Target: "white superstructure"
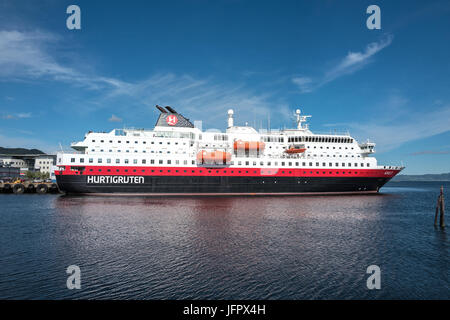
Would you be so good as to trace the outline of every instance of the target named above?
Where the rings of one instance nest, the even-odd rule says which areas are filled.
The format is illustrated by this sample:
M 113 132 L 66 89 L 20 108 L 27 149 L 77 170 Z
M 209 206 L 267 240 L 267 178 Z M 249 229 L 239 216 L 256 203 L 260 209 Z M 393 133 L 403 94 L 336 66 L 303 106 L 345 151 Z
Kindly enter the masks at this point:
M 57 166 L 142 166 L 187 167 L 198 166 L 197 155 L 200 150 L 228 152 L 233 155 L 227 166 L 231 167 L 268 168 L 294 168 L 298 167 L 307 168 L 341 168 L 400 169 L 400 167 L 386 166 L 380 166 L 372 155 L 375 151 L 375 144 L 371 142 L 360 144 L 348 134 L 314 134 L 305 123 L 310 116 L 301 115 L 300 110 L 296 111 L 296 128 L 277 131 L 257 130 L 249 126 L 234 126 L 234 112 L 230 109 L 228 113 L 228 127 L 225 132 L 213 131 L 202 131 L 192 125 L 177 126 L 178 119 L 189 121 L 177 113 L 172 114 L 165 117 L 166 121 L 159 121 L 153 130 L 137 129 L 115 129 L 109 132 L 88 132 L 82 141 L 72 143 L 71 147 L 77 151 L 73 153 L 58 153 L 57 160 Z M 237 140 L 264 142 L 265 146 L 264 151 L 241 153 L 235 152 L 233 145 Z M 292 145 L 302 145 L 306 150 L 300 153 L 290 154 L 286 152 Z

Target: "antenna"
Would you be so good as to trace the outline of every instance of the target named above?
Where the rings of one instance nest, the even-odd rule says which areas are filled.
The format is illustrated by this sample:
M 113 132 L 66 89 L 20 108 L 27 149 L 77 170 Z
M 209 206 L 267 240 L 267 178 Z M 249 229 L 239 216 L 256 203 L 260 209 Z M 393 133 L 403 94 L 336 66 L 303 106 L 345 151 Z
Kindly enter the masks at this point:
M 234 125 L 234 121 L 233 116 L 234 112 L 233 109 L 229 109 L 228 112 L 228 128 L 233 127 Z
M 62 153 L 64 153 L 64 151 L 60 142 L 59 141 L 59 145 Z

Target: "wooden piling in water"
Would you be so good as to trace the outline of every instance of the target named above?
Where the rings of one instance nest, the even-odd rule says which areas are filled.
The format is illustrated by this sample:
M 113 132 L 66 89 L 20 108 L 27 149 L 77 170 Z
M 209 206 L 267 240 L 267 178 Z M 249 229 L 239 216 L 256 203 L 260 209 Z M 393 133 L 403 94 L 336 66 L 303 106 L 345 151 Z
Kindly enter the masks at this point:
M 445 217 L 444 219 L 445 211 L 444 195 L 443 192 L 443 186 L 441 186 L 440 196 L 441 200 L 440 205 L 440 225 L 443 229 L 445 226 Z
M 444 228 L 445 226 L 445 217 L 444 219 L 445 211 L 445 204 L 444 199 L 443 186 L 441 186 L 440 190 L 440 194 L 438 197 L 435 215 L 434 225 L 437 226 L 438 222 L 438 216 L 440 210 L 439 224 L 441 228 Z
M 436 226 L 438 225 L 438 221 L 440 206 L 440 196 L 438 196 L 436 207 L 435 215 L 434 224 Z

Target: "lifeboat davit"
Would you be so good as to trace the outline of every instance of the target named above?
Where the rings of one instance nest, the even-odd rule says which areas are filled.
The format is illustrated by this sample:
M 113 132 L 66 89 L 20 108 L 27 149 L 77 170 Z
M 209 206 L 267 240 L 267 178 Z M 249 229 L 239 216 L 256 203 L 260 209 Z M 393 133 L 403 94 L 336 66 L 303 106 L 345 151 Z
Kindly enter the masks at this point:
M 306 151 L 306 149 L 304 145 L 292 145 L 287 149 L 285 151 L 286 153 L 291 154 L 295 154 L 302 153 Z
M 234 150 L 237 151 L 253 151 L 262 152 L 265 148 L 265 143 L 260 141 L 248 141 L 236 140 L 234 143 Z
M 231 154 L 227 152 L 221 151 L 214 151 L 210 152 L 203 150 L 201 150 L 201 151 L 197 153 L 197 160 L 199 163 L 214 164 L 214 163 L 219 164 L 225 164 L 231 161 Z

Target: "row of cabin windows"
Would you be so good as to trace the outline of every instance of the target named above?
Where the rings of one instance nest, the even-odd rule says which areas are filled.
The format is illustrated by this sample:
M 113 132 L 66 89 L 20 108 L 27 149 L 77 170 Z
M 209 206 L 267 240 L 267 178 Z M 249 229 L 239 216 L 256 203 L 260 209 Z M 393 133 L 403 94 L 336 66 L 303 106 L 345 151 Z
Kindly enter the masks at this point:
M 165 171 L 165 170 L 148 170 L 152 172 L 151 173 L 157 172 L 159 171 L 161 173 Z M 307 174 L 307 173 L 311 174 L 315 173 L 312 171 L 303 171 L 303 174 Z M 287 173 L 292 174 L 292 171 L 284 172 L 286 171 L 281 171 L 282 175 L 283 174 Z M 230 170 L 231 175 L 236 172 L 234 170 Z M 144 173 L 147 171 L 145 169 L 141 169 L 141 172 Z M 111 172 L 112 170 L 107 168 L 106 172 Z M 212 173 L 213 170 L 207 170 L 208 173 Z M 220 173 L 220 171 L 215 169 L 215 173 Z M 255 169 L 252 173 L 257 174 L 258 173 Z M 239 170 L 236 173 L 243 173 L 243 171 Z M 94 171 L 94 169 L 89 169 L 90 173 Z M 188 172 L 188 170 L 183 170 L 184 174 Z M 336 170 L 335 174 L 340 174 L 340 172 Z M 137 169 L 133 169 L 132 172 L 137 172 Z M 174 170 L 175 173 L 181 172 L 178 170 Z M 223 173 L 227 173 L 227 170 L 223 170 L 222 174 Z M 320 174 L 320 171 L 316 171 L 315 174 Z M 73 168 L 72 166 L 72 169 L 78 171 L 78 168 Z M 97 171 L 102 172 L 102 169 L 97 169 Z M 120 172 L 120 169 L 116 169 L 116 172 Z M 165 172 L 170 173 L 171 171 L 170 169 Z M 191 170 L 191 173 L 195 173 L 195 170 Z M 199 173 L 203 173 L 203 170 L 199 170 Z M 322 174 L 326 174 L 326 171 L 322 171 Z M 333 174 L 333 171 L 329 171 L 329 174 Z M 346 171 L 342 171 L 342 174 L 346 174 Z M 352 174 L 352 171 L 348 171 L 348 174 Z M 128 172 L 128 169 L 125 169 L 124 172 Z M 249 173 L 248 169 L 247 171 L 246 169 L 245 173 Z M 277 179 L 272 182 L 277 183 Z M 354 174 L 358 174 L 358 172 L 354 172 Z M 263 184 L 266 181 L 262 181 Z M 300 181 L 297 182 L 300 183 Z
M 158 152 L 155 152 L 155 150 L 152 150 L 148 153 L 171 153 L 171 151 L 163 151 L 159 150 Z M 111 153 L 114 152 L 120 153 L 122 151 L 120 150 L 113 150 L 110 149 L 107 151 Z M 186 154 L 187 152 L 185 151 L 181 152 L 175 151 L 175 153 Z M 96 152 L 106 152 L 103 150 L 105 149 L 101 149 Z M 91 152 L 95 152 L 97 151 L 95 149 L 91 149 Z M 125 150 L 126 153 L 130 153 L 130 150 L 126 149 L 128 150 Z M 145 150 L 140 151 L 143 153 L 147 153 L 147 151 Z M 138 150 L 134 150 L 134 153 L 138 153 L 139 152 Z
M 284 142 L 284 137 L 279 137 L 267 136 L 263 136 L 262 139 L 265 142 Z
M 219 134 L 215 134 L 214 136 L 214 140 L 217 141 L 228 141 L 228 137 L 227 135 Z
M 123 159 L 123 163 L 126 164 L 139 164 L 138 159 L 132 159 L 131 163 L 129 159 Z M 149 159 L 148 164 L 164 164 L 162 159 L 157 161 L 154 159 Z M 105 163 L 109 164 L 113 163 L 111 158 L 105 158 L 106 162 Z M 103 158 L 97 158 L 97 162 L 95 163 L 102 164 L 103 162 Z M 147 164 L 147 160 L 148 159 L 141 159 L 140 165 L 141 164 Z M 173 163 L 177 165 L 181 164 L 181 160 L 175 160 Z M 87 163 L 94 163 L 94 158 L 89 158 Z M 121 159 L 115 159 L 115 164 L 119 164 L 121 163 Z M 85 163 L 85 158 L 80 158 L 80 163 Z M 71 163 L 75 163 L 76 162 L 76 158 L 71 158 Z M 172 161 L 173 160 L 166 160 L 166 164 L 172 164 Z M 188 164 L 188 160 L 183 160 L 183 165 L 187 165 Z M 195 165 L 195 163 L 194 159 L 190 162 Z
M 156 131 L 158 132 L 154 132 L 153 135 L 154 137 L 173 138 L 188 138 L 192 140 L 196 139 L 195 138 L 195 134 L 193 133 L 180 132 L 166 131 Z
M 121 139 L 114 142 L 121 143 L 122 143 Z M 105 143 L 105 141 L 104 140 L 100 140 L 100 143 Z M 94 143 L 97 141 L 94 139 L 90 140 Z M 150 144 L 155 144 L 155 141 L 151 141 Z M 179 144 L 178 142 L 174 142 L 174 145 L 178 145 Z M 129 144 L 131 142 L 129 141 L 125 141 L 125 143 Z M 146 141 L 142 141 L 143 144 L 147 144 L 147 142 Z M 140 142 L 138 141 L 134 141 L 135 144 L 137 144 Z M 170 142 L 166 142 L 167 145 L 169 145 L 172 143 Z M 113 140 L 109 140 L 109 143 L 113 143 Z M 186 145 L 186 142 L 183 142 L 183 145 Z M 164 142 L 159 142 L 159 144 L 162 144 Z
M 165 162 L 161 159 L 157 161 L 154 159 L 150 159 L 148 164 L 160 164 L 158 165 L 166 164 L 170 165 L 173 164 L 177 165 L 181 164 L 181 160 L 166 160 Z M 339 166 L 344 167 L 364 167 L 364 163 L 349 163 L 351 162 L 346 163 L 342 162 L 341 165 L 336 161 L 334 166 L 339 167 Z M 139 163 L 138 159 L 132 159 L 132 163 L 127 159 L 123 159 L 123 164 L 147 164 L 147 159 L 141 159 L 141 162 Z M 304 167 L 308 166 L 312 167 L 313 166 L 318 167 L 321 165 L 320 162 L 301 162 L 301 166 Z M 300 166 L 300 162 L 284 162 L 280 162 L 281 166 Z M 264 163 L 262 160 L 259 164 L 262 166 L 266 165 L 269 166 L 278 166 L 278 162 L 276 161 L 272 163 L 271 161 Z M 238 161 L 236 165 L 242 165 L 249 166 L 251 161 Z M 101 158 L 97 158 L 97 163 L 102 165 L 103 159 Z M 113 159 L 107 158 L 105 163 L 111 164 Z M 89 158 L 87 163 L 94 163 L 94 158 Z M 121 164 L 121 159 L 115 159 L 115 164 Z M 187 165 L 189 160 L 183 160 L 183 165 Z M 76 159 L 71 157 L 71 163 L 75 163 Z M 329 162 L 327 167 L 333 167 L 333 163 Z M 85 158 L 80 158 L 80 163 L 84 163 Z M 252 165 L 256 167 L 257 162 L 253 160 Z M 327 162 L 322 162 L 322 166 L 327 166 Z M 191 164 L 195 164 L 195 160 L 191 160 Z M 370 167 L 370 163 L 366 163 L 366 167 Z M 231 161 L 230 164 L 234 166 L 234 161 Z
M 193 133 L 175 132 L 171 132 L 157 131 L 159 132 L 155 132 L 152 134 L 156 137 L 162 137 L 181 138 L 186 138 L 195 139 L 195 134 Z M 115 136 L 125 136 L 128 134 L 122 129 L 116 129 L 115 132 Z M 141 136 L 141 134 L 139 133 L 134 132 L 132 136 Z
M 351 138 L 326 137 L 305 136 L 300 136 L 296 137 L 288 137 L 288 142 L 316 142 L 337 143 L 353 143 L 353 139 Z M 284 142 L 284 137 L 271 137 L 263 136 L 262 139 L 265 142 Z M 214 141 L 228 141 L 228 135 L 221 135 L 217 134 L 219 135 L 214 135 Z M 105 140 L 100 140 L 100 143 L 105 143 Z M 90 140 L 94 143 L 97 141 L 94 139 Z M 126 139 L 125 143 L 130 143 L 130 141 Z M 134 141 L 135 145 L 139 143 L 139 141 Z M 121 140 L 117 140 L 116 143 L 121 143 Z M 147 143 L 146 141 L 142 141 L 143 145 Z M 109 140 L 109 143 L 113 143 L 113 140 Z M 150 144 L 154 144 L 153 140 Z M 163 144 L 160 141 L 159 144 Z M 171 144 L 168 141 L 167 144 Z M 179 144 L 176 141 L 175 144 Z M 184 145 L 187 143 L 183 143 Z
M 320 146 L 320 149 L 323 149 L 323 146 Z M 315 149 L 318 147 L 314 146 L 314 150 Z M 349 147 L 345 147 L 346 151 L 348 148 Z M 355 148 L 351 147 L 351 151 L 352 150 Z M 336 147 L 331 147 L 334 149 L 336 149 Z M 326 148 L 327 149 L 329 149 L 328 145 Z M 307 148 L 310 148 L 310 146 L 307 146 Z M 342 147 L 339 147 L 339 149 L 342 149 Z
M 311 136 L 299 136 L 295 137 L 288 137 L 288 142 L 317 142 L 336 143 L 353 143 L 354 140 L 352 138 L 332 137 Z
M 336 155 L 334 153 L 332 157 L 350 157 L 350 155 L 348 154 L 344 156 L 342 155 Z M 319 156 L 324 157 L 331 157 L 330 154 L 322 154 L 320 155 Z M 316 154 L 311 155 L 314 157 L 314 158 L 318 156 L 319 155 Z M 351 155 L 351 157 L 356 157 L 354 156 L 356 155 Z M 361 157 L 360 155 L 355 156 L 357 157 Z M 310 156 L 310 155 L 307 155 L 308 159 Z
M 288 148 L 285 146 L 280 146 L 282 147 L 276 146 L 275 145 L 274 149 L 278 149 L 279 148 L 284 149 Z M 321 146 L 318 148 L 322 149 L 325 147 Z M 306 148 L 310 149 L 310 146 L 306 146 Z M 326 149 L 330 149 L 329 145 L 328 147 L 327 145 Z M 318 147 L 316 146 L 312 147 L 315 149 Z M 348 147 L 345 147 L 345 150 L 348 150 Z M 354 147 L 351 147 L 351 150 L 354 150 Z M 336 149 L 336 147 L 332 147 L 332 149 Z M 272 149 L 272 146 L 269 146 L 270 149 Z M 342 147 L 337 147 L 340 149 L 342 149 Z
M 313 162 L 302 162 L 301 165 L 303 167 L 309 166 L 311 167 L 313 166 L 318 167 L 320 166 L 320 162 L 315 162 L 315 166 Z M 296 167 L 300 166 L 300 162 L 286 162 L 281 162 L 281 166 L 290 166 L 294 166 L 294 163 Z M 251 162 L 247 161 L 243 162 L 242 161 L 238 161 L 237 165 L 243 165 L 243 163 L 247 166 L 249 166 Z M 272 166 L 272 162 L 266 162 L 267 167 L 268 166 Z M 329 167 L 333 167 L 333 163 L 329 161 L 328 165 Z M 273 164 L 274 166 L 278 166 L 278 162 L 274 161 Z M 346 163 L 342 162 L 341 165 L 342 167 L 346 167 Z M 352 167 L 352 163 L 348 162 L 347 165 L 348 167 Z M 354 162 L 353 167 L 358 167 L 358 163 Z M 253 166 L 257 165 L 257 161 L 253 161 Z M 263 167 L 264 163 L 262 160 L 259 164 Z M 322 166 L 327 166 L 326 162 L 322 162 Z M 339 167 L 339 163 L 337 161 L 334 166 Z M 364 167 L 364 163 L 360 163 L 360 167 Z M 366 167 L 370 167 L 370 163 L 366 163 Z M 234 164 L 232 160 L 231 164 Z

